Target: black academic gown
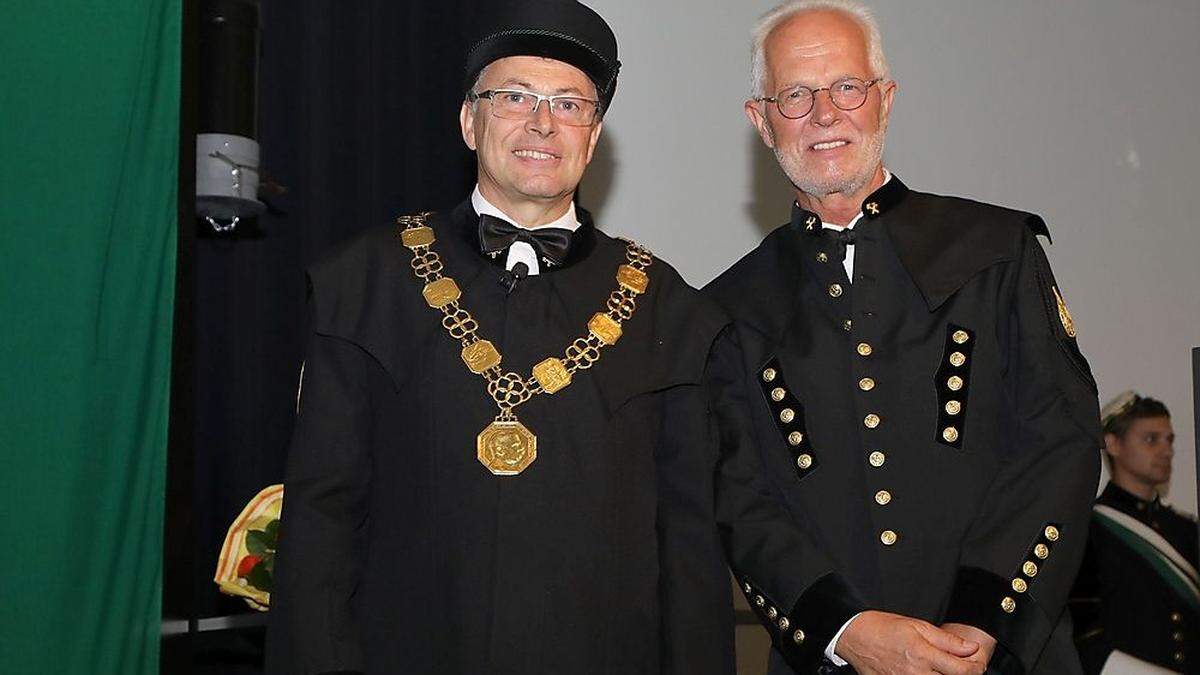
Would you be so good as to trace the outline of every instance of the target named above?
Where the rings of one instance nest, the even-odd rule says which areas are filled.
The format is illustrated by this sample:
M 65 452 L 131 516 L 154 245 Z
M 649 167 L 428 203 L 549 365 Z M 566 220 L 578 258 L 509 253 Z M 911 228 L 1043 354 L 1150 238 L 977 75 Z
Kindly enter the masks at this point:
M 1079 671 L 1068 627 L 1057 626 L 1086 541 L 1089 508 L 1097 485 L 1100 438 L 1095 382 L 1074 338 L 1074 329 L 1036 235 L 1047 233 L 1039 217 L 971 201 L 912 192 L 895 177 L 863 202 L 864 218 L 856 225 L 854 284 L 846 278 L 840 249 L 815 214 L 796 208 L 792 218 L 704 290 L 733 316 L 743 351 L 752 427 L 767 478 L 813 546 L 786 596 L 772 599 L 794 613 L 825 617 L 799 644 L 776 632 L 771 672 L 790 673 L 779 657 L 790 659 L 800 674 L 833 669 L 821 653 L 835 631 L 858 610 L 878 608 L 939 623 L 953 621 L 979 626 L 999 640 L 993 671 L 1069 673 Z M 763 593 L 758 578 L 735 561 L 734 569 L 752 603 Z
M 1070 604 L 1075 626 L 1076 641 L 1085 672 L 1089 675 L 1100 673 L 1112 652 L 1117 649 L 1139 659 L 1179 672 L 1200 674 L 1200 610 L 1174 587 L 1153 564 L 1094 516 L 1084 561 L 1071 596 Z M 1097 501 L 1141 522 L 1165 539 L 1193 568 L 1197 567 L 1198 547 L 1197 525 L 1195 520 L 1177 513 L 1157 499 L 1147 502 L 1109 482 Z
M 441 313 L 426 306 L 395 227 L 357 237 L 310 270 L 312 325 L 296 429 L 290 452 L 267 649 L 268 673 L 293 675 L 341 671 L 377 674 L 608 675 L 732 673 L 732 613 L 714 514 L 715 425 L 705 420 L 710 407 L 699 384 L 726 318 L 659 259 L 648 269 L 650 284 L 618 343 L 603 350 L 599 363 L 554 395 L 538 395 L 515 411 L 538 438 L 538 459 L 518 477 L 496 477 L 476 460 L 476 435 L 498 414 L 480 379 L 465 368 L 457 342 L 440 326 Z M 590 315 L 603 309 L 627 246 L 595 230 L 585 212 L 566 265 L 519 281 L 510 294 L 500 282 L 504 270 L 479 253 L 475 215 L 469 202 L 430 220 L 446 270 L 462 287 L 462 302 L 503 356 L 502 368 L 524 373 L 583 334 Z

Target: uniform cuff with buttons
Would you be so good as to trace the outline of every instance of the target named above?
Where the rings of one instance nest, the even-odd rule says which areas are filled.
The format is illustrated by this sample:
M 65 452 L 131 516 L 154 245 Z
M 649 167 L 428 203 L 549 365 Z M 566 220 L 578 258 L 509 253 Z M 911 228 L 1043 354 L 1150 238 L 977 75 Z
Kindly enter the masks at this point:
M 852 588 L 837 573 L 830 573 L 821 577 L 804 591 L 789 613 L 783 614 L 748 580 L 742 584 L 751 606 L 771 635 L 773 644 L 790 666 L 798 672 L 813 672 L 826 661 L 826 649 L 849 621 L 858 614 L 868 609 Z
M 1031 572 L 1036 573 L 1031 565 L 1025 565 L 1024 573 L 1012 579 L 1006 578 L 989 571 L 974 567 L 960 567 L 944 622 L 965 624 L 976 627 L 994 637 L 998 643 L 1012 658 L 993 658 L 989 672 L 1021 675 L 1034 664 L 1054 626 L 1053 622 L 1033 596 L 1015 589 L 1028 589 L 1028 581 L 1025 577 Z

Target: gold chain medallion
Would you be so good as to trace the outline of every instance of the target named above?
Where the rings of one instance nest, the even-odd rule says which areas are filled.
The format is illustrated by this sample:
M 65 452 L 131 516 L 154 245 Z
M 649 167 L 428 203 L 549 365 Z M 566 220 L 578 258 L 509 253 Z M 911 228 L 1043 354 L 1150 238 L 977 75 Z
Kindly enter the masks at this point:
M 513 411 L 538 393 L 554 394 L 570 385 L 575 372 L 591 368 L 599 359 L 601 349 L 616 343 L 622 334 L 622 323 L 630 319 L 636 308 L 636 298 L 648 288 L 649 280 L 646 270 L 653 261 L 651 253 L 632 242 L 627 242 L 626 263 L 619 266 L 616 275 L 617 287 L 607 299 L 605 311 L 594 314 L 587 324 L 588 332 L 570 343 L 563 358 L 550 357 L 533 366 L 531 377 L 525 378 L 514 372 L 504 372 L 500 367 L 502 356 L 492 343 L 478 336 L 478 323 L 461 304 L 461 291 L 453 278 L 442 274 L 444 267 L 439 255 L 431 249 L 436 237 L 427 223 L 429 213 L 399 217 L 401 243 L 414 253 L 410 264 L 418 280 L 423 283 L 422 293 L 428 305 L 442 313 L 442 324 L 452 338 L 462 343 L 461 356 L 468 369 L 486 379 L 486 391 L 499 409 L 499 414 L 477 437 L 477 459 L 497 476 L 518 475 L 537 458 L 537 436 L 519 422 Z

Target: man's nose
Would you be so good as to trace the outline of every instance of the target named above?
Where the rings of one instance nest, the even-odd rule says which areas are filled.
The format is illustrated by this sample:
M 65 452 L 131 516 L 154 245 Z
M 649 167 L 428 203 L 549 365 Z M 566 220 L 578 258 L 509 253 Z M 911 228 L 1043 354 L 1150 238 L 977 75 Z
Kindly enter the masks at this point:
M 833 104 L 830 92 L 827 88 L 814 92 L 814 105 L 812 113 L 812 119 L 814 124 L 825 127 L 832 125 L 841 118 L 842 111 Z
M 544 136 L 552 134 L 555 130 L 556 126 L 556 122 L 551 112 L 551 106 L 549 101 L 541 100 L 536 103 L 533 111 L 528 117 L 525 125 L 527 130 Z

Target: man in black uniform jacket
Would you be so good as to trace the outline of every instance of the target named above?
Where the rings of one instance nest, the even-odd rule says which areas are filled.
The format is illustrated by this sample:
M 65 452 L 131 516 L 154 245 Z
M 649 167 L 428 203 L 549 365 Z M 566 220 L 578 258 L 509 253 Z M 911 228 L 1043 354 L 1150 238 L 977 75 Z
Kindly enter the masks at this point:
M 1087 552 L 1070 599 L 1077 644 L 1085 673 L 1125 673 L 1200 672 L 1200 591 L 1197 574 L 1198 541 L 1196 520 L 1179 514 L 1160 501 L 1159 488 L 1171 479 L 1174 434 L 1167 406 L 1156 400 L 1127 391 L 1104 408 L 1105 454 L 1112 478 L 1094 505 Z
M 876 24 L 867 10 L 851 2 L 796 2 L 765 15 L 755 38 L 754 97 L 745 104 L 747 114 L 797 190 L 792 218 L 705 289 L 734 316 L 753 400 L 751 424 L 768 478 L 813 542 L 825 566 L 805 571 L 812 586 L 844 589 L 823 595 L 826 630 L 809 634 L 802 673 L 852 667 L 861 673 L 896 672 L 1005 672 L 1073 673 L 1080 669 L 1068 625 L 1058 625 L 1083 551 L 1090 505 L 1097 483 L 1100 439 L 1094 379 L 1077 345 L 1075 327 L 1037 237 L 1049 235 L 1041 217 L 990 205 L 912 191 L 882 166 L 882 147 L 897 84 L 889 79 Z M 947 651 L 927 639 L 936 624 L 980 645 L 970 653 Z M 772 673 L 789 672 L 773 653 Z
M 613 98 L 618 68 L 615 38 L 601 17 L 574 0 L 528 0 L 503 7 L 469 52 L 461 124 L 464 141 L 478 154 L 478 186 L 470 198 L 448 213 L 402 217 L 399 226 L 372 231 L 346 245 L 310 270 L 312 320 L 297 425 L 285 475 L 286 491 L 267 646 L 267 672 L 291 675 L 322 673 L 509 675 L 732 674 L 732 607 L 717 524 L 733 557 L 748 569 L 771 562 L 755 576 L 781 596 L 803 547 L 794 543 L 795 529 L 762 482 L 758 459 L 735 423 L 717 429 L 709 415 L 737 408 L 741 362 L 724 314 L 647 251 L 600 233 L 572 198 L 601 132 L 601 117 Z M 773 629 L 799 644 L 813 616 L 789 617 L 773 613 Z

